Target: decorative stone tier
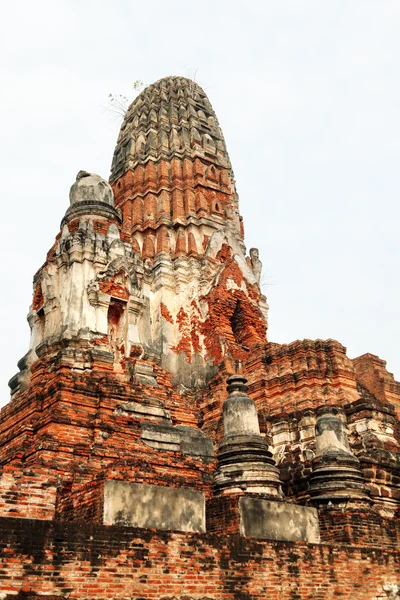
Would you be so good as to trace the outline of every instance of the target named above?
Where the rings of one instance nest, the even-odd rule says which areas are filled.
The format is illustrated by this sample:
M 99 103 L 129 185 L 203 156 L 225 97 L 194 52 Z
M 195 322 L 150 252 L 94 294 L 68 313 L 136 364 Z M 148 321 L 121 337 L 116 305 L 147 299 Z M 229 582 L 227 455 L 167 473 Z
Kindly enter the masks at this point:
M 72 205 L 68 208 L 64 217 L 61 222 L 61 228 L 75 219 L 79 219 L 88 215 L 88 214 L 104 218 L 112 221 L 114 220 L 119 223 L 122 221 L 117 210 L 113 207 L 105 203 L 89 201 L 85 201 L 76 205 Z

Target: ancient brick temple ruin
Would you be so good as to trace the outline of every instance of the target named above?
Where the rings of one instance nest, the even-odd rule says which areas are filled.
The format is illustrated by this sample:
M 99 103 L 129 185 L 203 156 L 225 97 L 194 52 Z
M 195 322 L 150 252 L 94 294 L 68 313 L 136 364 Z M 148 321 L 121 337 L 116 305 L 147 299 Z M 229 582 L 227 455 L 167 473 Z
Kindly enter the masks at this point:
M 400 597 L 399 523 L 400 489 L 400 387 L 378 357 L 369 353 L 351 361 L 339 341 L 305 340 L 283 345 L 267 341 L 267 302 L 260 289 L 261 264 L 256 248 L 247 253 L 232 169 L 221 129 L 205 92 L 195 83 L 182 77 L 168 77 L 143 90 L 127 111 L 116 146 L 109 183 L 99 176 L 80 170 L 70 191 L 70 203 L 61 222 L 61 230 L 33 282 L 33 297 L 28 319 L 31 330 L 31 344 L 10 384 L 12 397 L 0 416 L 0 599 L 37 598 L 207 600 L 395 599 Z

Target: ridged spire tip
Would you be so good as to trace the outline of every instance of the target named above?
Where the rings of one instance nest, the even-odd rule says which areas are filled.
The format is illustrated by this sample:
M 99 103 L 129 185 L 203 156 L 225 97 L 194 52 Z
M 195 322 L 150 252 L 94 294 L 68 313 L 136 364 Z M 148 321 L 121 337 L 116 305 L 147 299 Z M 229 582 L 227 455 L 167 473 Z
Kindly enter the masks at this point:
M 134 169 L 137 164 L 145 164 L 150 160 L 156 162 L 162 159 L 170 161 L 174 158 L 188 158 L 192 160 L 198 157 L 207 163 L 231 170 L 230 162 L 222 132 L 213 109 L 204 91 L 196 82 L 182 76 L 170 76 L 161 79 L 145 88 L 131 104 L 128 109 L 121 127 L 113 160 L 110 180 L 112 184 L 126 172 Z

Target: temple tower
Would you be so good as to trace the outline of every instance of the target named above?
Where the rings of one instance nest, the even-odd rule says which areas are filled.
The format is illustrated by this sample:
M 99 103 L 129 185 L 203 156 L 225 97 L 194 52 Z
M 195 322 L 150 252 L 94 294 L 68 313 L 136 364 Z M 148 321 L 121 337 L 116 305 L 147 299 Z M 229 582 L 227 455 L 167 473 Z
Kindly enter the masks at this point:
M 358 507 L 370 501 L 391 516 L 398 509 L 398 415 L 400 408 L 400 384 L 385 370 L 383 361 L 369 354 L 352 361 L 346 355 L 346 349 L 334 340 L 303 340 L 284 345 L 266 341 L 268 304 L 260 289 L 261 264 L 255 247 L 247 255 L 232 168 L 219 124 L 204 91 L 195 83 L 182 77 L 167 77 L 146 88 L 129 107 L 121 127 L 113 159 L 110 181 L 82 170 L 77 174 L 59 231 L 42 267 L 34 275 L 32 304 L 28 316 L 32 334 L 29 350 L 19 363 L 19 371 L 10 381 L 12 400 L 0 415 L 0 463 L 39 465 L 57 478 L 57 488 L 67 495 L 95 477 L 108 478 L 112 464 L 114 477 L 135 481 L 139 473 L 146 485 L 192 483 L 197 490 L 230 502 L 235 494 L 255 494 L 323 505 L 350 501 Z M 334 441 L 345 436 L 336 417 L 321 417 L 315 432 L 315 419 L 320 406 L 343 410 L 349 426 L 348 446 L 321 447 L 328 433 Z M 225 382 L 231 375 L 229 393 L 226 399 Z M 171 453 L 178 453 L 177 461 L 171 461 Z M 229 415 L 238 413 L 233 425 Z
M 54 243 L 33 280 L 33 296 L 28 318 L 31 329 L 31 344 L 10 384 L 12 399 L 0 412 L 0 598 L 144 598 L 230 600 L 234 598 L 349 598 L 381 599 L 397 591 L 400 485 L 400 387 L 378 356 L 367 354 L 352 361 L 336 340 L 305 340 L 284 344 L 267 342 L 267 304 L 260 290 L 261 263 L 254 247 L 247 257 L 232 170 L 222 133 L 207 97 L 198 85 L 182 77 L 168 77 L 148 87 L 131 105 L 123 122 L 114 156 L 110 182 L 95 174 L 80 170 L 70 190 L 70 201 Z
M 189 386 L 199 384 L 214 374 L 216 365 L 226 356 L 240 357 L 255 340 L 266 341 L 267 305 L 259 287 L 261 265 L 255 248 L 247 258 L 243 238 L 243 231 L 233 173 L 223 135 L 212 107 L 203 90 L 194 82 L 181 77 L 167 77 L 146 88 L 130 106 L 123 122 L 114 155 L 110 180 L 115 194 L 115 205 L 122 213 L 122 234 L 143 261 L 150 305 L 151 330 L 144 344 L 152 348 L 152 353 L 161 357 L 162 364 L 174 373 L 176 379 Z

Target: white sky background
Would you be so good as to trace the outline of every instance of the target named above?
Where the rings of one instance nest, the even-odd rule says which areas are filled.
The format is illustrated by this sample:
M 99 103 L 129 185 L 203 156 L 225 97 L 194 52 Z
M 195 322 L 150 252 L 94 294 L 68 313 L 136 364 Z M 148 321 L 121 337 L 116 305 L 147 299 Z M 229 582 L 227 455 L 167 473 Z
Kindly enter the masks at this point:
M 258 246 L 263 264 L 264 289 L 270 306 L 269 340 L 282 343 L 305 338 L 335 338 L 345 345 L 351 358 L 370 351 L 386 360 L 388 368 L 400 380 L 399 179 L 400 137 L 400 0 L 249 0 L 158 1 L 100 0 L 7 1 L 0 3 L 0 106 L 2 206 L 1 213 L 1 317 L 0 405 L 9 400 L 7 381 L 17 370 L 16 363 L 28 350 L 29 332 L 26 316 L 31 299 L 33 275 L 45 260 L 69 203 L 68 194 L 77 172 L 82 169 L 108 177 L 119 124 L 106 109 L 109 92 L 135 97 L 133 82 L 139 79 L 149 84 L 166 75 L 194 76 L 207 93 L 222 126 L 234 168 L 245 225 L 247 248 Z

